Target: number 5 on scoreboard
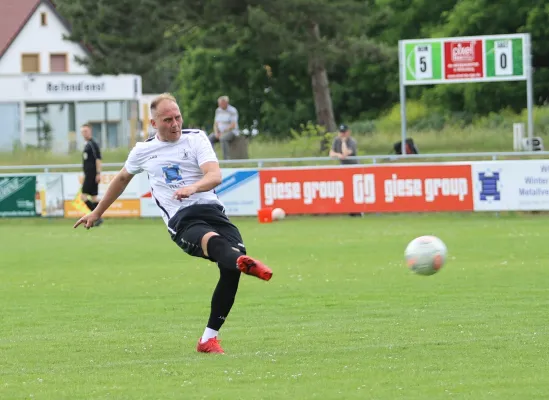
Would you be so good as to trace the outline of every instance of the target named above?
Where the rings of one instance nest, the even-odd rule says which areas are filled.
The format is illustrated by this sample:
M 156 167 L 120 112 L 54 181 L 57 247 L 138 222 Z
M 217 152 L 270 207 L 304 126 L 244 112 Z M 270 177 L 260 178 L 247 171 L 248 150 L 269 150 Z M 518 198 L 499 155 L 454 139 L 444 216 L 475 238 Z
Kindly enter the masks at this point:
M 432 79 L 433 77 L 432 54 L 431 45 L 416 45 L 414 50 L 415 54 L 415 79 Z

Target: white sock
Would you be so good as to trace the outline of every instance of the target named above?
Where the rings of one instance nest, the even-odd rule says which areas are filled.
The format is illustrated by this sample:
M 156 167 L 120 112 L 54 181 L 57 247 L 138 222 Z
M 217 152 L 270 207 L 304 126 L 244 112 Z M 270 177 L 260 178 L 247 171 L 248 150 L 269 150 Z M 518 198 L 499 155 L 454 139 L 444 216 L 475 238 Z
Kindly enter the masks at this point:
M 218 331 L 206 327 L 206 328 L 201 338 L 201 343 L 203 343 L 209 340 L 210 339 L 218 336 Z

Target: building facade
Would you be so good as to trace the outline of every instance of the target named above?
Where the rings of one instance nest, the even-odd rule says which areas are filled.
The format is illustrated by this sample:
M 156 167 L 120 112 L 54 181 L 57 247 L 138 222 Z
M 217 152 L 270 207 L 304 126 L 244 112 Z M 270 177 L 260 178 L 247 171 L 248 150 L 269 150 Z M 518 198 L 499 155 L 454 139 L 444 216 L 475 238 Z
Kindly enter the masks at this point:
M 79 151 L 84 144 L 78 130 L 81 124 L 90 123 L 94 136 L 103 149 L 126 147 L 140 135 L 139 103 L 141 95 L 141 77 L 131 75 L 98 77 L 89 75 L 87 69 L 77 62 L 76 58 L 85 58 L 89 52 L 84 46 L 64 39 L 70 32 L 70 26 L 49 0 L 0 0 L 0 100 L 0 118 L 3 122 L 3 130 L 0 134 L 0 151 L 10 151 L 17 147 L 29 147 L 48 148 L 60 152 Z

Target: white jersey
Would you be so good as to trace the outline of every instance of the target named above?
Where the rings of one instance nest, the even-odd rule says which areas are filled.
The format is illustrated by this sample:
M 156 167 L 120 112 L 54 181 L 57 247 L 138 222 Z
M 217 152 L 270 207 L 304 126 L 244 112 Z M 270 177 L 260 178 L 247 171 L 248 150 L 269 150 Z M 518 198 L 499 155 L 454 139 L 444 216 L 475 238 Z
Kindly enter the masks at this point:
M 235 127 L 230 131 L 236 136 L 238 136 L 240 132 L 239 130 L 238 119 L 239 118 L 237 109 L 234 106 L 228 105 L 226 109 L 222 109 L 221 107 L 218 107 L 215 112 L 215 121 L 218 125 L 219 131 L 223 132 L 233 123 L 235 123 Z
M 200 180 L 204 175 L 199 166 L 212 161 L 219 162 L 208 138 L 204 132 L 200 130 L 184 129 L 180 138 L 177 142 L 162 142 L 155 136 L 144 142 L 138 142 L 130 153 L 124 167 L 131 174 L 147 172 L 152 195 L 157 205 L 162 212 L 162 216 L 167 226 L 171 217 L 181 208 L 196 204 L 202 204 L 213 203 L 222 204 L 214 190 L 196 193 L 185 199 L 179 200 L 173 198 L 175 191 L 183 187 L 188 186 Z

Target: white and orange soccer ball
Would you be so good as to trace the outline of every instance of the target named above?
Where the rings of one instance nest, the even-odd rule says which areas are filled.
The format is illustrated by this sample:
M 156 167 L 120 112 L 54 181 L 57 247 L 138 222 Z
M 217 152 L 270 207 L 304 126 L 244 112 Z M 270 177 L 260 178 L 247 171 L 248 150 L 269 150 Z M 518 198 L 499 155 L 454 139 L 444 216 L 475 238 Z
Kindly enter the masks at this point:
M 281 208 L 274 208 L 272 211 L 272 220 L 275 221 L 283 220 L 286 216 L 286 215 L 285 211 Z
M 405 257 L 407 265 L 411 271 L 419 275 L 432 275 L 436 273 L 442 268 L 446 261 L 447 257 L 447 248 L 443 241 L 437 237 L 433 236 L 420 236 L 411 241 L 405 249 Z

